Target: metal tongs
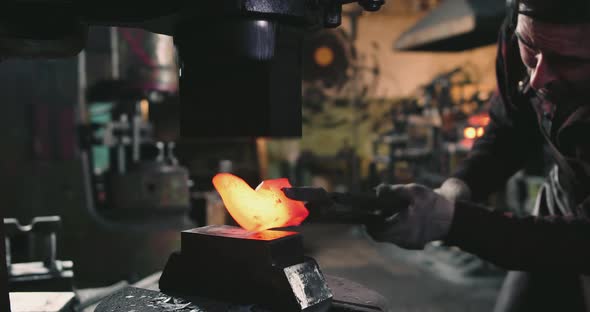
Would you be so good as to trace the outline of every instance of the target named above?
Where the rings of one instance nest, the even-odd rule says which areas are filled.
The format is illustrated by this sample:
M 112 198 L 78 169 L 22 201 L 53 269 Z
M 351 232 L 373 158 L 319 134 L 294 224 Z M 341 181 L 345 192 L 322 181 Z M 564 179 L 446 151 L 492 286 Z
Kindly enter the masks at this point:
M 401 198 L 392 200 L 390 197 L 386 201 L 378 198 L 376 194 L 364 193 L 351 193 L 329 192 L 322 188 L 310 187 L 296 187 L 283 189 L 286 196 L 292 199 L 306 202 L 306 208 L 310 211 L 309 221 L 314 222 L 330 223 L 353 224 L 367 224 L 382 223 L 396 215 L 402 209 L 408 206 L 409 202 L 405 199 Z

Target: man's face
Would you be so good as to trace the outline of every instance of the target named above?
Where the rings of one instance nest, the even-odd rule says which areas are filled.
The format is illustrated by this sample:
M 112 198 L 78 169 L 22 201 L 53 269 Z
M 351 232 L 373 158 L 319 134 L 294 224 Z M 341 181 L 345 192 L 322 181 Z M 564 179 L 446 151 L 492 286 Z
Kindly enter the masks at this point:
M 530 84 L 540 97 L 559 107 L 560 103 L 567 103 L 575 105 L 590 103 L 590 53 L 590 24 L 577 24 L 567 25 L 543 23 L 524 15 L 519 15 L 516 33 L 518 38 L 521 57 L 530 74 Z

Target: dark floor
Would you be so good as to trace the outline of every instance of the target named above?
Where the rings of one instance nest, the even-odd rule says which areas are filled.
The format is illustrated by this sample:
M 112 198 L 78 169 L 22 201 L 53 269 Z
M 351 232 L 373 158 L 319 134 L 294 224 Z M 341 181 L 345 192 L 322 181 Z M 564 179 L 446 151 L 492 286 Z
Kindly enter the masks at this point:
M 360 283 L 380 293 L 389 300 L 394 312 L 428 312 L 451 311 L 455 312 L 472 311 L 491 311 L 504 273 L 469 255 L 453 249 L 438 247 L 430 247 L 424 252 L 407 251 L 390 244 L 377 244 L 368 239 L 361 228 L 353 226 L 333 225 L 316 225 L 306 225 L 302 229 L 308 254 L 316 259 L 324 273 L 347 278 Z

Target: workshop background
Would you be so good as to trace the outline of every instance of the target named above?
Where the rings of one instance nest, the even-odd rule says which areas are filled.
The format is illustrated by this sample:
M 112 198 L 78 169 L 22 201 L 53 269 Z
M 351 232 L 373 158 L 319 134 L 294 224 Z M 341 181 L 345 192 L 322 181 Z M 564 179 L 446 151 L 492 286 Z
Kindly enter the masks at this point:
M 436 0 L 389 0 L 379 12 L 369 13 L 352 4 L 344 9 L 341 28 L 320 30 L 306 38 L 303 53 L 302 138 L 209 138 L 189 139 L 179 136 L 178 62 L 172 38 L 132 28 L 91 27 L 86 50 L 74 58 L 43 60 L 3 60 L 0 64 L 0 90 L 3 151 L 0 157 L 2 200 L 11 264 L 24 264 L 47 259 L 47 250 L 58 250 L 53 259 L 60 269 L 47 284 L 39 285 L 26 279 L 14 283 L 23 290 L 39 287 L 75 288 L 85 311 L 92 311 L 99 299 L 162 270 L 172 252 L 180 248 L 179 231 L 209 224 L 234 224 L 210 181 L 217 172 L 232 172 L 253 186 L 266 179 L 288 177 L 293 185 L 321 186 L 330 191 L 368 192 L 378 184 L 417 182 L 436 187 L 455 169 L 488 122 L 487 101 L 495 89 L 495 34 L 504 15 L 504 2 Z M 434 244 L 419 252 L 409 252 L 388 244 L 374 244 L 358 226 L 307 223 L 302 226 L 306 254 L 315 258 L 324 273 L 347 278 L 374 290 L 386 298 L 395 311 L 491 311 L 504 275 L 503 270 L 459 250 Z M 486 204 L 500 210 L 526 215 L 543 179 L 541 169 L 518 173 L 501 193 L 493 195 Z M 454 30 L 479 19 L 479 9 L 493 31 L 472 26 L 475 35 L 433 45 L 419 42 L 430 35 L 448 39 L 439 30 Z M 33 222 L 50 227 L 33 237 L 18 226 Z M 38 264 L 11 271 L 11 284 L 18 276 L 39 271 Z M 52 219 L 39 216 L 60 216 Z
M 370 15 L 359 15 L 359 11 L 349 11 L 343 19 L 343 26 L 337 29 L 322 31 L 310 37 L 304 51 L 304 64 L 303 139 L 291 141 L 273 141 L 270 148 L 272 160 L 286 159 L 292 162 L 302 154 L 311 153 L 303 156 L 336 157 L 340 153 L 354 150 L 359 158 L 359 175 L 367 179 L 370 162 L 376 158 L 375 144 L 395 130 L 393 114 L 411 115 L 422 122 L 440 128 L 443 122 L 440 117 L 447 112 L 440 112 L 438 117 L 434 112 L 420 116 L 416 112 L 422 109 L 458 110 L 468 115 L 485 112 L 485 102 L 495 88 L 495 59 L 496 49 L 493 44 L 457 52 L 401 51 L 394 48 L 396 41 L 431 10 L 436 5 L 436 1 L 403 1 L 388 5 L 381 11 Z M 273 167 L 270 174 L 276 176 L 284 174 Z M 387 152 L 380 146 L 376 149 L 380 154 Z

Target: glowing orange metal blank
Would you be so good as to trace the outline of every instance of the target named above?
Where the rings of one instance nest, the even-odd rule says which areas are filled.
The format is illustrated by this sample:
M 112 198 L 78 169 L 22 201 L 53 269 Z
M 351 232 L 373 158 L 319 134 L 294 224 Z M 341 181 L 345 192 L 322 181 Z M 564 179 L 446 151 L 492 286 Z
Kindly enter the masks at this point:
M 302 202 L 292 200 L 286 197 L 281 189 L 292 186 L 286 178 L 263 181 L 254 191 L 245 181 L 240 178 L 231 174 L 226 173 L 216 174 L 212 182 L 219 193 L 228 211 L 240 226 L 249 231 L 257 232 L 272 228 L 291 226 L 296 226 L 305 220 L 309 213 Z

